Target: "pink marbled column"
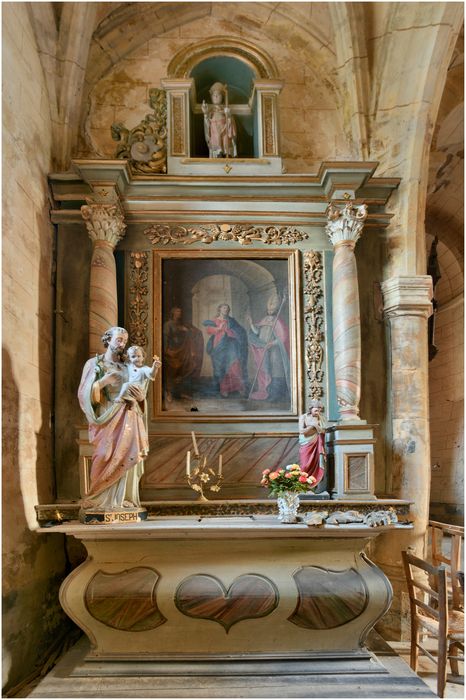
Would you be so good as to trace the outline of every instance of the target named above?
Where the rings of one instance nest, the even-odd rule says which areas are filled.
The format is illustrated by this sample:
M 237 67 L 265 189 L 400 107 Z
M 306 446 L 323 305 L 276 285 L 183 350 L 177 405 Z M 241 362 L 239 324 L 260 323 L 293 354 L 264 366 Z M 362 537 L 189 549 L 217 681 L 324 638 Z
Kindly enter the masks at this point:
M 113 247 L 108 241 L 95 240 L 91 262 L 90 277 L 89 304 L 89 351 L 91 356 L 102 351 L 102 343 L 101 338 L 107 329 L 117 325 L 118 317 L 117 297 L 116 268 Z
M 91 263 L 90 278 L 89 325 L 89 352 L 91 356 L 102 351 L 101 337 L 108 328 L 117 325 L 118 315 L 116 273 L 116 266 L 113 252 L 116 245 L 123 236 L 126 228 L 121 209 L 117 204 L 91 204 L 82 207 L 81 211 L 90 237 L 93 242 L 93 251 Z
M 361 376 L 361 340 L 359 300 L 356 263 L 354 252 L 355 241 L 344 241 L 335 245 L 335 254 L 333 264 L 333 327 L 334 361 L 337 399 L 341 421 L 348 421 L 359 420 L 359 411 Z
M 332 203 L 327 210 L 328 221 L 326 231 L 334 247 L 335 253 L 333 265 L 333 324 L 334 362 L 337 400 L 341 422 L 359 421 L 359 407 L 361 388 L 361 341 L 359 295 L 356 263 L 354 251 L 356 243 L 361 234 L 364 222 L 367 216 L 367 205 L 354 205 L 349 201 L 341 208 Z

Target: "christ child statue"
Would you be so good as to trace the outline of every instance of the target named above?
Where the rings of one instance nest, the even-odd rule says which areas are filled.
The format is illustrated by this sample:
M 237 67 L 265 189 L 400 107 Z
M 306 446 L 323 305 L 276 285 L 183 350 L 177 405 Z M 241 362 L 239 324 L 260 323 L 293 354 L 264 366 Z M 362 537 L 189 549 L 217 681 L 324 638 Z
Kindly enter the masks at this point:
M 144 365 L 144 361 L 146 355 L 144 350 L 141 346 L 133 345 L 128 349 L 127 354 L 128 361 L 126 364 L 128 371 L 129 381 L 122 384 L 120 392 L 115 401 L 119 403 L 126 401 L 136 401 L 132 390 L 133 387 L 138 387 L 144 392 L 144 396 L 146 395 L 149 382 L 154 380 L 161 363 L 158 356 L 154 356 L 152 366 Z

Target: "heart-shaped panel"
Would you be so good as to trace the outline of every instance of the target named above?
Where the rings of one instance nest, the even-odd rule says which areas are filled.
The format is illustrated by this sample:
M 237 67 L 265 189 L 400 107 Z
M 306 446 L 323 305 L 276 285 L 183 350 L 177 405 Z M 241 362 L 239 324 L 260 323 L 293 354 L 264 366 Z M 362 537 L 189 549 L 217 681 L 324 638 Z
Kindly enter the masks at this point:
M 177 588 L 175 595 L 175 604 L 182 613 L 190 617 L 210 620 L 221 624 L 227 632 L 233 625 L 242 620 L 263 617 L 269 614 L 277 607 L 279 598 L 277 589 L 271 580 L 258 574 L 245 574 L 236 578 L 227 590 L 221 581 L 211 575 L 197 574 L 184 579 Z
M 131 569 L 114 573 L 105 573 L 99 570 L 89 582 L 84 597 L 87 610 L 94 618 L 108 626 L 117 629 L 127 631 L 140 631 L 153 629 L 164 623 L 167 619 L 159 612 L 156 601 L 155 590 L 159 575 L 156 571 L 148 567 L 136 567 Z

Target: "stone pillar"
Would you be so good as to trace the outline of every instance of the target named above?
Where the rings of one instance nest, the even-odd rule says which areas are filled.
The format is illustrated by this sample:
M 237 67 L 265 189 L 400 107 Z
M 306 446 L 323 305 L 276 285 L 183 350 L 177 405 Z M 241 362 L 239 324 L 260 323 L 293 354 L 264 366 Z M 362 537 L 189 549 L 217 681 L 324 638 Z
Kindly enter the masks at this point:
M 81 212 L 93 245 L 90 276 L 89 323 L 89 352 L 91 356 L 102 351 L 101 337 L 108 328 L 117 324 L 118 318 L 116 275 L 116 267 L 113 251 L 118 242 L 123 238 L 126 228 L 123 213 L 120 204 L 100 204 L 90 203 L 81 207 Z
M 326 231 L 334 247 L 335 254 L 333 264 L 333 324 L 334 360 L 337 400 L 341 422 L 359 422 L 359 407 L 361 384 L 361 342 L 359 296 L 356 262 L 354 252 L 356 243 L 360 236 L 367 214 L 367 205 L 354 206 L 349 202 L 341 209 L 332 203 L 328 208 L 327 213 L 328 220 Z
M 410 509 L 413 525 L 412 529 L 384 536 L 376 548 L 376 560 L 391 580 L 395 594 L 392 608 L 382 622 L 387 638 L 396 639 L 407 634 L 408 602 L 400 552 L 408 547 L 418 556 L 424 558 L 425 538 L 429 516 L 430 481 L 431 477 L 428 390 L 428 339 L 427 335 L 428 319 L 432 312 L 432 280 L 430 276 L 404 276 L 389 279 L 382 283 L 384 310 L 389 326 L 391 367 L 390 372 L 390 395 L 389 404 L 391 423 L 388 427 L 391 457 L 388 461 L 387 490 L 391 496 L 413 502 Z

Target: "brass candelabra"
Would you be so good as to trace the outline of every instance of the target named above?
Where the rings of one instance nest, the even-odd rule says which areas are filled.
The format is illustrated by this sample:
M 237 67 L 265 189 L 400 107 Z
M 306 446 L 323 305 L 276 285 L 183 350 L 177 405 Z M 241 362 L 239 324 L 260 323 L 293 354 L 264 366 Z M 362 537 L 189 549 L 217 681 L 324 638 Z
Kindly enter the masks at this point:
M 223 479 L 222 462 L 222 454 L 219 455 L 218 467 L 216 472 L 212 467 L 207 467 L 207 457 L 199 452 L 194 431 L 192 432 L 193 448 L 193 456 L 189 450 L 186 456 L 186 475 L 188 483 L 192 489 L 199 494 L 198 500 L 205 502 L 209 501 L 204 494 L 204 488 L 216 493 L 220 491 Z

